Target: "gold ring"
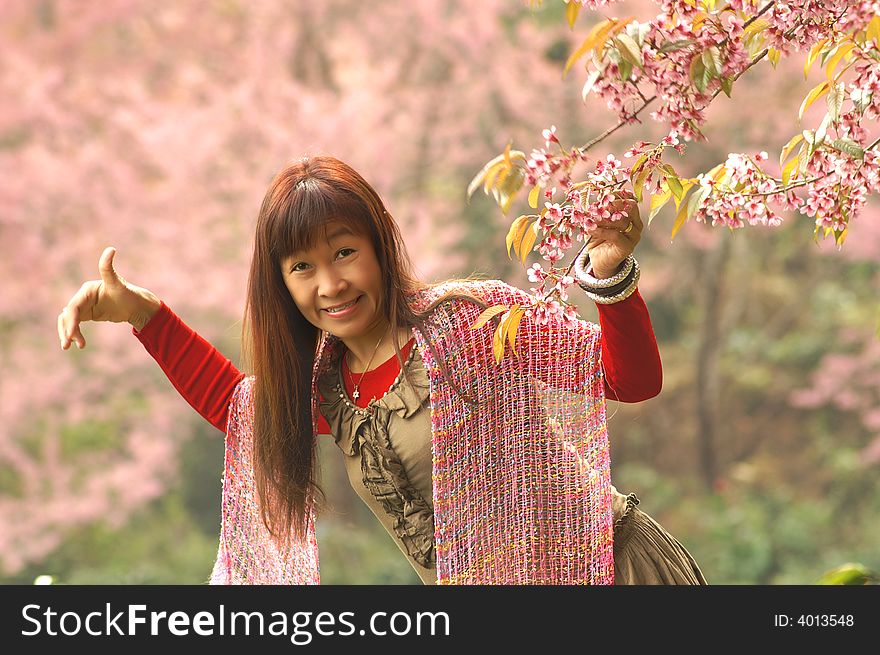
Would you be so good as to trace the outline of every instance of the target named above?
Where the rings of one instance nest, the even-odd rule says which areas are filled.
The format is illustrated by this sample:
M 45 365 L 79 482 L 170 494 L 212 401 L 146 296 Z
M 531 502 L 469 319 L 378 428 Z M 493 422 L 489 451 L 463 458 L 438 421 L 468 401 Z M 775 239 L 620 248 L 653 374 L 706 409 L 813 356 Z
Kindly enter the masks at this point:
M 621 233 L 626 234 L 627 234 L 632 231 L 633 227 L 633 223 L 634 222 L 630 221 L 628 227 Z

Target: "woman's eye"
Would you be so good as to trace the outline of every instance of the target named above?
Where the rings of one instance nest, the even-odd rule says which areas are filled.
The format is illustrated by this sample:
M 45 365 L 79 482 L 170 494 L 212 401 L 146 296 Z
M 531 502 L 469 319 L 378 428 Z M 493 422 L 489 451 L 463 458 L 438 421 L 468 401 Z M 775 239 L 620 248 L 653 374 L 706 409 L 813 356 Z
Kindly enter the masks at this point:
M 350 248 L 344 248 L 339 251 L 340 254 L 346 252 L 354 252 L 354 250 Z
M 299 272 L 305 269 L 301 268 L 307 265 L 306 264 L 302 262 L 298 262 L 291 267 L 290 271 L 293 272 Z

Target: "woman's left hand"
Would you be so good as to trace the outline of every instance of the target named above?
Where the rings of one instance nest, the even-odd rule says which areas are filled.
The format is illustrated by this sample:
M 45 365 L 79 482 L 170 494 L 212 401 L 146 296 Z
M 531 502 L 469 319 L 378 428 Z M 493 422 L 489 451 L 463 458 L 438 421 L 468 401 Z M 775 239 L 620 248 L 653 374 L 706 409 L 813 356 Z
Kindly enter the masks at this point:
M 640 238 L 643 227 L 638 205 L 631 191 L 622 191 L 618 199 L 612 202 L 612 211 L 616 209 L 626 214 L 625 219 L 617 221 L 605 220 L 597 222 L 598 227 L 590 233 L 590 238 L 587 247 L 592 267 L 592 275 L 599 279 L 612 277 L 619 269 L 624 260 L 633 252 Z

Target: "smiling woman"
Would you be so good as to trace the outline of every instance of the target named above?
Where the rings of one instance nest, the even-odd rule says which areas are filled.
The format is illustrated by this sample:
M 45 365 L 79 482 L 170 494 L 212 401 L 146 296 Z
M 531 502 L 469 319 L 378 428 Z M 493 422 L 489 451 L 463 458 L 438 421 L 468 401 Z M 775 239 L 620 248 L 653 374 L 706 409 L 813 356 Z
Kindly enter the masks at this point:
M 589 247 L 594 266 L 585 273 L 583 285 L 598 302 L 600 325 L 553 315 L 542 321 L 524 317 L 517 336 L 517 353 L 494 359 L 491 327 L 471 329 L 480 313 L 490 305 L 529 305 L 530 295 L 498 280 L 455 279 L 431 285 L 416 278 L 397 225 L 372 187 L 352 168 L 333 157 L 303 158 L 279 173 L 268 188 L 257 222 L 243 327 L 244 374 L 183 322 L 152 292 L 126 283 L 113 269 L 114 248 L 106 248 L 99 262 L 101 280 L 85 282 L 58 317 L 61 348 L 86 345 L 79 325 L 86 320 L 125 321 L 188 402 L 226 436 L 221 537 L 212 583 L 315 583 L 319 581 L 314 519 L 322 504 L 316 473 L 317 439 L 331 437 L 339 446 L 351 484 L 426 584 L 705 584 L 701 571 L 685 548 L 638 507 L 636 494 L 622 495 L 610 484 L 605 398 L 634 403 L 659 394 L 663 372 L 647 309 L 637 290 L 638 270 L 630 256 L 643 230 L 636 203 L 627 197 L 618 201 L 631 219 L 624 231 L 601 219 Z M 616 279 L 591 277 L 601 269 Z

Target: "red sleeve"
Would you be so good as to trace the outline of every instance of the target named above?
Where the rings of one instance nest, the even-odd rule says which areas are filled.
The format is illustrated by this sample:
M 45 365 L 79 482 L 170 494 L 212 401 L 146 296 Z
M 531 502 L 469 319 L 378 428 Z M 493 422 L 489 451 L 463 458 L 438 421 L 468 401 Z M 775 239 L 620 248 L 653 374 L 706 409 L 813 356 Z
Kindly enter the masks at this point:
M 602 360 L 605 373 L 605 389 L 607 398 L 631 403 L 643 401 L 658 395 L 662 387 L 662 366 L 656 340 L 647 307 L 637 289 L 633 294 L 623 301 L 607 305 L 597 304 L 601 329 Z
M 141 342 L 150 355 L 155 359 L 174 387 L 196 411 L 218 429 L 225 432 L 229 405 L 235 388 L 244 375 L 227 358 L 182 321 L 163 301 L 160 308 L 139 333 L 134 327 L 131 331 Z

